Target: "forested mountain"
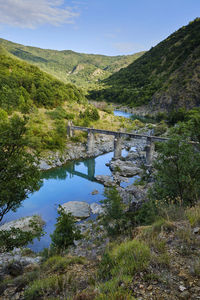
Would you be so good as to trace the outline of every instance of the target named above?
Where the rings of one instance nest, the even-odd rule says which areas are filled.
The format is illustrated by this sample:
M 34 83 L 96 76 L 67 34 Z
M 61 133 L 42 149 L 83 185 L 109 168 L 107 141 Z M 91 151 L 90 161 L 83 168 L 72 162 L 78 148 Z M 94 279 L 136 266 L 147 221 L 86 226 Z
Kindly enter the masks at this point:
M 73 84 L 65 84 L 42 71 L 38 67 L 34 66 L 15 58 L 6 51 L 7 50 L 0 45 L 0 107 L 9 112 L 15 110 L 19 110 L 26 113 L 33 105 L 40 107 L 54 107 L 61 104 L 65 101 L 72 101 L 81 102 L 84 98 L 83 94 Z
M 171 110 L 181 107 L 191 108 L 200 105 L 200 18 L 198 18 L 178 30 L 156 46 L 152 48 L 141 57 L 127 67 L 114 74 L 104 81 L 104 89 L 100 91 L 95 91 L 91 92 L 91 98 L 124 104 L 132 106 L 138 106 L 148 104 L 151 109 Z
M 32 64 L 36 65 L 42 69 L 42 70 L 47 72 L 66 83 L 73 83 L 79 86 L 86 88 L 93 86 L 100 79 L 104 79 L 108 77 L 115 72 L 127 66 L 144 53 L 144 52 L 137 53 L 132 55 L 116 56 L 111 56 L 88 54 L 79 53 L 68 50 L 60 51 L 44 49 L 34 47 L 24 46 L 19 44 L 13 43 L 3 39 L 0 39 L 0 44 L 10 53 L 15 56 Z

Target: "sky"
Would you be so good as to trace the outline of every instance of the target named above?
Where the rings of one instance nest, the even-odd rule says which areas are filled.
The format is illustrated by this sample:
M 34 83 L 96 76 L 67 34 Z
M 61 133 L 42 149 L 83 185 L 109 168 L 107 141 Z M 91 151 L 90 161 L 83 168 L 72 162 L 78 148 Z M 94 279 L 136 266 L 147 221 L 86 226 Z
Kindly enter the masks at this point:
M 200 15 L 200 0 L 0 0 L 0 37 L 11 41 L 29 46 L 33 46 L 47 49 L 66 50 L 72 50 L 77 52 L 110 55 L 115 55 L 132 54 L 141 51 L 146 51 L 157 44 L 175 31 Z

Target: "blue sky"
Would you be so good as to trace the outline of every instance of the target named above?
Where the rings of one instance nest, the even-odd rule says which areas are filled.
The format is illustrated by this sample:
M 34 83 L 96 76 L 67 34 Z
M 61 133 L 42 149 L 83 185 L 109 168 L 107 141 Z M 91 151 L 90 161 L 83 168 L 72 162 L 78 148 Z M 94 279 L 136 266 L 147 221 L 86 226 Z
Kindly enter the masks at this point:
M 179 28 L 200 15 L 200 0 L 0 0 L 0 37 L 17 43 L 44 48 L 61 50 L 68 49 L 73 50 L 78 52 L 111 55 L 131 54 L 140 51 L 147 50 L 165 38 Z

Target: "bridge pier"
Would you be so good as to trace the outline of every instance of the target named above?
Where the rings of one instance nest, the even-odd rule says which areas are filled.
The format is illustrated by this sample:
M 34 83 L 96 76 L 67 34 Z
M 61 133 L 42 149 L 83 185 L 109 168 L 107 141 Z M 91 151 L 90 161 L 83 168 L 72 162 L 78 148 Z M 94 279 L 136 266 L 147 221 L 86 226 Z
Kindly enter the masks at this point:
M 120 158 L 121 157 L 122 147 L 122 141 L 120 137 L 115 137 L 114 142 L 114 159 Z
M 92 158 L 88 160 L 88 177 L 93 179 L 95 175 L 95 160 L 96 159 Z
M 94 148 L 94 133 L 91 131 L 88 132 L 87 141 L 87 153 L 90 154 L 93 152 Z
M 147 137 L 146 153 L 146 163 L 147 165 L 151 165 L 152 163 L 153 156 L 155 145 L 153 142 L 151 137 Z
M 67 133 L 68 137 L 73 137 L 73 134 L 72 123 L 70 120 L 68 123 L 67 129 Z

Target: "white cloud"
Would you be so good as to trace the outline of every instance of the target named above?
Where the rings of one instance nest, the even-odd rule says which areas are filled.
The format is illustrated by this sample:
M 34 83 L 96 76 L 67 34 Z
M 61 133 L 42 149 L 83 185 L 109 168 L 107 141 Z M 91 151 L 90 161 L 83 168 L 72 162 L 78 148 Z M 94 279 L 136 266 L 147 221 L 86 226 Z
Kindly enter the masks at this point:
M 66 23 L 74 23 L 74 18 L 78 16 L 79 14 L 75 12 L 69 7 L 64 7 L 64 0 L 0 0 L 0 23 L 23 28 L 35 28 L 41 25 L 45 24 L 49 24 L 57 26 Z

